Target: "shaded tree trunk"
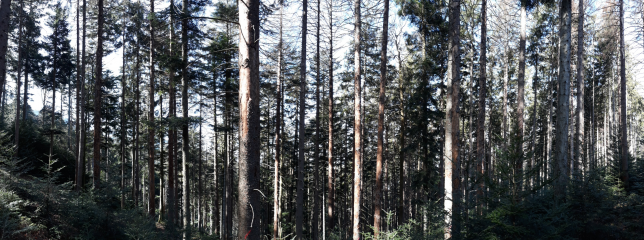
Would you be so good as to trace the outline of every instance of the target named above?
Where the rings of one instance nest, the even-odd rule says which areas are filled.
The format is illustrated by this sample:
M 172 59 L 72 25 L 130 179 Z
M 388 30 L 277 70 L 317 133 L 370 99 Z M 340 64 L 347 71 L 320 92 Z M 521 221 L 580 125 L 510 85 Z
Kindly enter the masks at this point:
M 334 94 L 333 77 L 334 64 L 333 53 L 333 0 L 329 1 L 329 77 L 329 86 L 328 109 L 328 159 L 327 170 L 328 174 L 327 179 L 327 188 L 328 192 L 327 201 L 327 214 L 328 214 L 326 226 L 327 235 L 329 236 L 333 232 L 335 223 L 334 218 L 334 168 L 333 153 L 334 155 L 333 146 L 333 123 L 334 125 L 333 117 L 334 99 L 333 92 Z
M 280 0 L 279 4 L 280 4 L 279 30 L 278 55 L 277 77 L 276 88 L 277 89 L 276 96 L 277 96 L 276 103 L 275 143 L 274 175 L 274 186 L 273 213 L 274 211 L 273 220 L 273 240 L 277 240 L 279 236 L 279 222 L 280 214 L 279 216 L 280 200 L 279 202 L 280 178 L 279 174 L 281 154 L 281 135 L 280 133 L 282 112 L 281 111 L 281 104 L 282 100 L 281 95 L 282 90 L 281 85 L 282 75 L 283 41 L 282 43 L 283 31 L 283 0 Z
M 188 89 L 189 85 L 188 64 L 188 20 L 186 17 L 182 17 L 181 35 L 182 45 L 182 78 L 181 82 L 182 86 L 181 94 L 182 100 L 182 150 L 182 189 L 183 193 L 182 198 L 183 225 L 184 229 L 183 236 L 184 239 L 191 239 L 191 227 L 190 206 L 189 173 L 188 169 L 189 151 L 188 104 Z M 182 5 L 182 14 L 188 14 L 188 0 L 183 0 Z
M 561 5 L 560 13 L 559 47 L 560 45 L 559 56 L 559 67 L 558 82 L 556 115 L 557 117 L 556 126 L 555 147 L 555 157 L 556 161 L 555 165 L 555 176 L 557 179 L 555 185 L 555 194 L 561 202 L 565 197 L 566 187 L 568 181 L 566 172 L 568 160 L 568 139 L 569 117 L 570 75 L 571 29 L 571 0 L 562 0 Z
M 575 165 L 578 166 L 581 162 L 585 162 L 583 154 L 584 136 L 585 132 L 584 125 L 584 90 L 585 86 L 584 81 L 584 30 L 583 26 L 584 22 L 584 0 L 579 0 L 579 19 L 578 23 L 577 62 L 577 110 L 576 144 L 574 144 L 575 161 Z M 578 168 L 576 167 L 573 175 L 579 175 Z
M 624 18 L 624 0 L 620 0 L 620 4 L 619 8 L 620 12 L 620 46 L 619 44 L 620 52 L 620 74 L 620 118 L 621 124 L 620 128 L 621 134 L 620 139 L 621 137 L 620 144 L 621 149 L 620 156 L 620 178 L 625 189 L 629 189 L 628 161 L 629 157 L 627 137 L 627 123 L 626 94 L 627 96 L 626 87 L 626 78 L 625 59 Z
M 304 221 L 303 216 L 304 206 L 303 202 L 304 186 L 304 157 L 306 136 L 305 135 L 305 123 L 306 103 L 305 98 L 307 90 L 306 81 L 306 54 L 307 24 L 308 0 L 303 0 L 302 27 L 300 70 L 300 82 L 299 105 L 300 103 L 299 112 L 299 131 L 298 154 L 297 183 L 296 216 L 296 239 L 301 240 L 303 239 L 303 226 Z
M 81 73 L 81 81 L 79 86 L 81 97 L 79 106 L 80 110 L 80 118 L 77 119 L 80 123 L 80 135 L 78 144 L 76 164 L 77 164 L 76 175 L 77 182 L 76 185 L 76 190 L 79 191 L 83 188 L 83 180 L 85 165 L 85 154 L 84 149 L 86 134 L 86 130 L 84 118 L 85 116 L 85 67 L 86 60 L 85 57 L 86 41 L 85 43 L 86 35 L 86 0 L 83 0 L 83 6 L 82 41 L 81 65 L 80 69 Z
M 0 85 L 2 85 L 2 90 L 0 93 L 2 95 L 3 107 L 2 112 L 4 112 L 4 104 L 6 93 L 5 95 L 6 75 L 7 71 L 6 70 L 7 56 L 8 38 L 10 31 L 10 26 L 11 4 L 11 0 L 2 0 L 0 3 Z M 4 116 L 1 117 L 4 119 Z
M 486 166 L 485 159 L 485 124 L 486 98 L 487 90 L 486 86 L 487 70 L 487 0 L 482 0 L 481 15 L 480 61 L 479 62 L 480 66 L 479 89 L 479 98 L 478 107 L 479 109 L 477 123 L 476 143 L 477 163 L 477 168 L 479 185 L 477 189 L 477 198 L 478 202 L 477 207 L 477 213 L 481 216 L 483 207 L 484 193 L 485 188 L 483 179 L 485 175 L 485 171 L 484 166 Z
M 149 93 L 148 132 L 148 186 L 149 190 L 148 203 L 148 213 L 150 216 L 154 216 L 156 207 L 155 206 L 155 172 L 154 168 L 155 150 L 155 127 L 154 113 L 155 103 L 154 96 L 155 86 L 154 49 L 155 48 L 154 41 L 155 32 L 154 25 L 155 23 L 154 0 L 150 0 L 150 14 L 149 18 L 150 30 L 150 43 L 149 84 Z
M 94 163 L 93 172 L 94 176 L 93 183 L 95 187 L 99 187 L 100 181 L 100 171 L 101 149 L 100 151 L 101 143 L 101 119 L 102 97 L 102 68 L 103 46 L 103 31 L 104 17 L 103 0 L 98 0 L 98 9 L 97 40 L 95 76 L 96 75 L 94 88 L 95 92 L 94 97 L 94 132 L 93 159 Z

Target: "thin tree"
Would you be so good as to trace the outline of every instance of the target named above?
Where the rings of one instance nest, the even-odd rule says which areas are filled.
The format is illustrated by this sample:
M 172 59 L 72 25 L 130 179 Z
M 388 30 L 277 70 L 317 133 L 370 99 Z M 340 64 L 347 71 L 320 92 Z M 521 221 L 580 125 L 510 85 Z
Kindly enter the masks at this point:
M 487 0 L 482 0 L 481 11 L 480 61 L 479 62 L 480 67 L 479 88 L 479 96 L 478 109 L 479 107 L 476 139 L 477 167 L 479 185 L 477 189 L 478 211 L 478 215 L 482 214 L 484 183 L 482 179 L 485 175 L 485 171 L 484 166 L 486 166 L 485 159 L 485 122 L 486 100 L 487 88 L 486 90 L 487 56 Z
M 191 239 L 190 195 L 188 171 L 189 151 L 189 139 L 188 116 L 188 89 L 189 85 L 188 64 L 188 20 L 187 16 L 188 14 L 188 8 L 189 0 L 183 0 L 182 5 L 182 24 L 181 28 L 182 50 L 182 90 L 181 94 L 182 100 L 182 160 L 182 187 L 183 193 L 182 198 L 183 225 L 184 229 L 183 236 L 184 239 Z
M 19 142 L 20 136 L 19 138 L 20 132 L 20 89 L 22 68 L 23 58 L 23 23 L 24 15 L 23 17 L 24 7 L 23 0 L 20 0 L 19 3 L 21 9 L 18 11 L 20 12 L 18 28 L 18 64 L 17 62 L 18 67 L 16 70 L 17 75 L 16 80 L 16 112 L 14 124 L 15 124 L 15 135 L 14 133 L 15 141 L 15 147 L 16 145 L 15 151 L 16 157 L 19 153 L 19 149 L 20 145 Z
M 449 5 L 449 33 L 448 56 L 448 65 L 446 87 L 446 106 L 444 160 L 444 173 L 445 191 L 444 210 L 447 212 L 446 219 L 445 239 L 460 239 L 460 223 L 459 219 L 460 209 L 459 210 L 460 200 L 459 151 L 458 136 L 459 138 L 459 108 L 460 64 L 460 0 L 450 0 Z
M 317 11 L 316 34 L 316 83 L 315 102 L 316 106 L 315 121 L 315 132 L 314 153 L 313 157 L 314 163 L 314 183 L 315 187 L 314 192 L 313 215 L 312 223 L 312 232 L 314 240 L 318 240 L 319 236 L 318 223 L 320 210 L 319 207 L 320 203 L 319 186 L 319 171 L 320 167 L 319 162 L 320 161 L 319 154 L 319 143 L 320 135 L 319 118 L 320 108 L 319 104 L 320 100 L 320 41 L 320 4 L 321 0 L 317 0 Z
M 515 187 L 515 191 L 521 190 L 522 180 L 521 174 L 523 165 L 523 158 L 524 154 L 523 152 L 524 120 L 525 96 L 524 92 L 525 84 L 525 68 L 526 34 L 526 8 L 527 3 L 523 0 L 520 5 L 521 25 L 519 47 L 519 62 L 517 92 L 517 128 L 518 126 L 517 135 L 517 155 L 514 163 Z M 518 192 L 515 192 L 513 199 L 515 202 L 519 202 L 518 196 Z
M 239 42 L 239 72 L 240 76 L 239 89 L 239 107 L 240 111 L 239 130 L 239 170 L 238 193 L 238 239 L 260 239 L 260 234 L 259 220 L 260 198 L 259 188 L 260 182 L 260 113 L 259 104 L 260 100 L 259 87 L 259 41 L 260 37 L 259 14 L 259 0 L 248 0 L 244 3 L 238 4 L 240 33 Z
M 353 240 L 360 240 L 360 212 L 361 182 L 362 146 L 361 131 L 362 127 L 361 108 L 361 57 L 360 52 L 361 46 L 361 14 L 360 10 L 361 6 L 361 0 L 355 0 L 354 3 L 354 82 L 354 159 L 353 206 L 353 214 L 352 218 L 353 222 Z
M 279 0 L 279 6 L 280 10 L 279 15 L 279 29 L 278 52 L 277 72 L 276 93 L 277 100 L 276 101 L 275 146 L 274 173 L 274 189 L 273 209 L 274 213 L 273 218 L 273 239 L 277 240 L 279 235 L 278 233 L 279 223 L 279 210 L 280 206 L 279 195 L 279 190 L 280 186 L 279 181 L 279 169 L 281 154 L 281 136 L 280 132 L 281 124 L 281 90 L 282 71 L 283 45 L 282 39 L 283 35 L 283 13 L 284 5 L 283 7 L 284 0 Z
M 384 128 L 385 91 L 387 80 L 387 55 L 388 33 L 389 0 L 384 0 L 383 26 L 382 33 L 382 43 L 380 65 L 380 86 L 378 102 L 378 116 L 377 151 L 376 174 L 376 187 L 374 193 L 374 234 L 375 238 L 378 238 L 380 232 L 381 216 L 381 204 L 382 178 L 382 169 L 384 158 L 383 136 Z
M 333 0 L 329 0 L 329 15 L 328 19 L 329 23 L 329 84 L 328 111 L 328 163 L 327 169 L 328 173 L 327 180 L 327 188 L 328 192 L 327 201 L 327 212 L 328 216 L 327 218 L 326 229 L 329 234 L 334 230 L 334 217 L 333 213 L 334 205 L 334 180 L 333 143 L 333 115 L 334 101 L 333 94 L 334 90 L 333 83 L 333 71 L 334 67 L 333 50 Z
M 173 230 L 176 218 L 176 213 L 177 209 L 176 204 L 175 171 L 175 154 L 174 154 L 176 142 L 176 128 L 174 124 L 170 124 L 168 136 L 168 207 L 168 228 Z M 168 68 L 169 96 L 168 118 L 172 119 L 172 118 L 176 117 L 176 103 L 175 82 L 174 78 L 175 74 L 173 65 Z M 170 5 L 171 13 L 170 11 L 169 38 L 169 53 L 170 57 L 174 57 L 174 53 L 173 49 L 174 45 L 174 0 L 170 0 Z
M 620 57 L 620 118 L 621 124 L 620 128 L 621 134 L 621 144 L 620 142 L 621 150 L 620 175 L 620 179 L 625 189 L 628 189 L 629 185 L 628 164 L 629 153 L 628 151 L 627 130 L 626 97 L 626 80 L 625 57 L 624 23 L 624 0 L 620 0 L 619 6 L 620 16 L 620 31 L 619 29 L 620 41 L 619 50 L 620 54 L 619 59 Z
M 571 0 L 562 0 L 560 4 L 560 17 L 559 42 L 559 68 L 558 79 L 557 102 L 556 114 L 557 118 L 556 122 L 555 151 L 555 175 L 557 178 L 555 186 L 555 195 L 558 196 L 559 200 L 563 200 L 565 196 L 566 188 L 568 181 L 566 172 L 568 160 L 568 140 L 569 114 L 570 78 L 570 64 L 571 42 Z
M 305 150 L 304 148 L 306 139 L 305 134 L 305 117 L 306 103 L 305 99 L 306 93 L 306 54 L 307 24 L 308 0 L 303 0 L 302 27 L 302 33 L 300 68 L 300 88 L 299 105 L 300 103 L 299 112 L 299 131 L 298 154 L 298 167 L 297 171 L 298 175 L 297 187 L 296 212 L 296 238 L 299 240 L 303 240 L 303 211 L 304 203 L 303 205 L 304 183 L 304 154 Z
M 80 121 L 80 134 L 79 141 L 77 144 L 78 147 L 77 152 L 77 162 L 76 177 L 77 179 L 76 190 L 79 191 L 83 188 L 83 180 L 85 165 L 85 153 L 86 129 L 84 117 L 85 115 L 85 72 L 85 66 L 86 60 L 85 56 L 86 44 L 86 4 L 86 0 L 83 0 L 83 8 L 82 39 L 81 68 L 81 80 L 79 88 L 81 93 L 80 104 L 80 118 L 77 120 Z
M 155 147 L 155 140 L 154 111 L 155 105 L 154 94 L 155 88 L 154 47 L 155 49 L 154 40 L 155 32 L 154 25 L 155 23 L 154 0 L 150 0 L 150 13 L 149 17 L 150 31 L 150 43 L 149 84 L 149 93 L 148 134 L 148 182 L 149 186 L 148 207 L 148 214 L 153 217 L 155 213 L 155 173 L 154 169 Z
M 101 120 L 102 98 L 102 68 L 103 46 L 103 33 L 104 17 L 103 0 L 98 0 L 98 13 L 97 36 L 96 61 L 95 73 L 94 98 L 94 132 L 93 155 L 94 166 L 93 169 L 93 183 L 95 187 L 99 187 L 100 179 L 100 170 L 101 148 L 100 150 L 101 142 Z

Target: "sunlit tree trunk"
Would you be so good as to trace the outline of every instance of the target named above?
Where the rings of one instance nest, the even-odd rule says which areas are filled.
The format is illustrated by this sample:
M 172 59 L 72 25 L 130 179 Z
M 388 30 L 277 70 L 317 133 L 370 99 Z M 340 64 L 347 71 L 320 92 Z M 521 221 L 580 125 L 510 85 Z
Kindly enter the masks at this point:
M 334 195 L 334 165 L 333 158 L 334 154 L 333 141 L 333 133 L 334 99 L 333 72 L 334 68 L 333 49 L 333 0 L 329 0 L 329 15 L 328 19 L 329 25 L 329 84 L 328 111 L 328 160 L 327 169 L 328 173 L 327 180 L 327 188 L 328 192 L 327 201 L 327 218 L 326 229 L 327 235 L 331 234 L 334 229 Z
M 362 178 L 361 173 L 362 155 L 362 140 L 361 131 L 362 127 L 361 106 L 361 57 L 360 52 L 361 46 L 361 0 L 355 0 L 354 3 L 354 71 L 354 177 L 353 185 L 354 189 L 353 194 L 353 240 L 360 240 L 360 220 L 361 182 Z
M 449 5 L 449 35 L 448 60 L 446 102 L 445 136 L 444 155 L 445 173 L 444 177 L 445 181 L 445 193 L 444 210 L 447 212 L 446 219 L 445 239 L 460 239 L 459 207 L 460 203 L 459 158 L 459 144 L 458 140 L 459 130 L 459 102 L 460 78 L 460 0 L 450 0 Z
M 584 125 L 584 90 L 585 86 L 584 81 L 584 30 L 583 26 L 584 22 L 584 0 L 579 0 L 579 19 L 578 23 L 577 62 L 577 112 L 576 143 L 574 144 L 575 160 L 575 165 L 579 166 L 580 163 L 585 162 L 585 157 L 582 156 L 584 143 L 584 136 L 585 132 Z M 573 175 L 579 175 L 578 168 L 574 168 L 575 172 Z
M 388 33 L 389 0 L 384 0 L 384 6 L 381 50 L 380 69 L 380 86 L 378 102 L 378 128 L 376 174 L 376 187 L 374 191 L 374 234 L 375 238 L 378 238 L 381 228 L 381 193 L 383 185 L 382 180 L 382 167 L 384 159 L 383 133 L 384 127 L 385 90 L 387 81 L 387 55 Z
M 282 100 L 281 98 L 282 90 L 281 86 L 282 74 L 282 62 L 283 54 L 282 43 L 283 28 L 282 30 L 283 22 L 283 0 L 280 0 L 279 22 L 279 31 L 278 54 L 277 71 L 276 94 L 277 98 L 276 102 L 275 145 L 274 174 L 274 183 L 273 216 L 273 240 L 277 240 L 279 236 L 279 213 L 280 203 L 279 199 L 280 183 L 280 174 L 279 176 L 281 153 L 281 134 L 280 130 L 281 126 L 281 116 L 282 118 L 281 105 Z
M 259 189 L 260 181 L 260 116 L 259 101 L 260 97 L 259 74 L 259 41 L 260 37 L 259 6 L 259 0 L 249 0 L 239 3 L 239 24 L 240 28 L 239 47 L 239 72 L 240 76 L 239 89 L 239 107 L 240 111 L 239 130 L 239 170 L 238 193 L 238 239 L 260 239 L 259 217 L 260 201 L 260 193 L 255 189 Z

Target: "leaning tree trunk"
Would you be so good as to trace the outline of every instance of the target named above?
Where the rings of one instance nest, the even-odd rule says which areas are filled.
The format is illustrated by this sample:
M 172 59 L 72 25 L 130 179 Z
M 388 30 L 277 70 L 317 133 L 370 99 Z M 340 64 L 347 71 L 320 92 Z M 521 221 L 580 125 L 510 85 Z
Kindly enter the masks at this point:
M 384 0 L 383 26 L 382 33 L 382 43 L 380 65 L 380 86 L 378 102 L 378 125 L 376 175 L 376 187 L 374 191 L 374 235 L 377 239 L 381 230 L 380 226 L 381 222 L 381 208 L 382 176 L 382 167 L 384 159 L 383 134 L 384 128 L 385 94 L 387 71 L 387 53 L 388 31 L 389 0 Z
M 450 0 L 449 7 L 449 35 L 448 60 L 446 102 L 445 136 L 444 155 L 444 165 L 445 193 L 444 210 L 447 212 L 446 219 L 445 239 L 460 239 L 460 223 L 459 218 L 460 208 L 460 203 L 459 156 L 459 146 L 458 142 L 459 130 L 459 104 L 460 70 L 460 40 L 459 36 L 460 32 L 460 0 Z
M 354 3 L 354 79 L 354 159 L 353 206 L 353 214 L 352 218 L 353 226 L 353 233 L 352 231 L 353 240 L 360 240 L 360 216 L 361 184 L 361 178 L 362 148 L 361 130 L 362 128 L 361 105 L 361 57 L 360 52 L 361 46 L 361 14 L 360 10 L 361 6 L 361 0 L 355 0 Z
M 239 88 L 239 107 L 240 111 L 239 128 L 239 170 L 238 193 L 238 234 L 237 239 L 260 239 L 259 223 L 255 219 L 260 208 L 260 193 L 255 189 L 259 189 L 260 181 L 260 145 L 259 140 L 260 136 L 259 81 L 259 41 L 260 37 L 259 6 L 259 0 L 247 0 L 245 4 L 239 4 L 239 23 L 240 27 L 239 48 L 239 73 L 240 77 Z
M 303 205 L 304 183 L 304 156 L 305 148 L 304 150 L 305 142 L 305 117 L 306 103 L 305 99 L 306 91 L 306 52 L 307 24 L 308 2 L 307 0 L 303 0 L 302 27 L 302 35 L 300 67 L 300 96 L 299 105 L 300 103 L 299 112 L 299 134 L 300 138 L 298 144 L 297 190 L 296 209 L 296 239 L 301 240 L 303 239 L 303 232 L 302 234 L 304 220 L 303 217 L 303 211 L 304 203 Z
M 570 74 L 571 30 L 571 0 L 562 0 L 561 5 L 560 14 L 559 47 L 560 45 L 559 56 L 559 66 L 557 100 L 557 112 L 555 143 L 555 157 L 556 161 L 554 165 L 555 169 L 555 176 L 557 179 L 555 185 L 555 194 L 561 202 L 565 197 L 566 187 L 568 181 L 566 171 L 567 167 L 568 157 L 567 151 L 568 147 L 569 107 L 570 85 Z

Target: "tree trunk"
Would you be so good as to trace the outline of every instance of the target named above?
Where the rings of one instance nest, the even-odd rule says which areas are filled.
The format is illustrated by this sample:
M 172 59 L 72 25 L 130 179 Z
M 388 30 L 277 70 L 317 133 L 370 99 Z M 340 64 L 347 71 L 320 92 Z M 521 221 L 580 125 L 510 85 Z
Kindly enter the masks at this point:
M 307 24 L 308 2 L 307 0 L 303 0 L 302 27 L 300 69 L 300 84 L 299 105 L 300 103 L 299 112 L 299 131 L 298 154 L 297 183 L 296 216 L 296 239 L 301 240 L 303 239 L 303 226 L 304 221 L 303 216 L 304 206 L 303 202 L 304 186 L 304 157 L 306 136 L 305 135 L 305 123 L 306 103 L 305 98 L 307 90 L 306 81 L 306 54 Z
M 620 144 L 621 150 L 620 157 L 621 155 L 620 164 L 620 179 L 625 189 L 629 188 L 628 160 L 629 158 L 627 136 L 627 131 L 626 94 L 627 96 L 626 87 L 626 80 L 625 57 L 624 20 L 624 0 L 621 0 L 619 4 L 620 14 L 620 58 L 620 118 L 621 124 L 620 128 L 621 132 L 621 136 Z
M 485 188 L 483 179 L 485 175 L 485 171 L 484 166 L 486 166 L 485 159 L 485 124 L 486 98 L 487 90 L 486 86 L 487 68 L 486 70 L 487 62 L 487 0 L 482 0 L 481 15 L 481 28 L 480 51 L 480 59 L 479 96 L 478 109 L 479 107 L 476 139 L 477 167 L 479 185 L 477 189 L 477 200 L 478 198 L 477 212 L 480 216 L 482 213 L 484 194 L 483 196 Z
M 94 132 L 93 159 L 94 163 L 93 172 L 94 176 L 93 183 L 95 187 L 99 187 L 100 181 L 100 164 L 101 156 L 100 152 L 101 142 L 101 118 L 102 96 L 102 92 L 101 88 L 102 84 L 102 68 L 103 46 L 103 27 L 104 21 L 103 4 L 103 0 L 98 0 L 97 46 L 96 53 L 96 76 L 94 90 L 95 90 L 94 99 Z
M 244 4 L 239 4 L 239 23 L 240 27 L 239 50 L 239 72 L 240 76 L 239 89 L 239 107 L 240 111 L 239 130 L 239 170 L 238 193 L 239 214 L 238 223 L 238 234 L 237 239 L 260 239 L 260 234 L 259 224 L 255 223 L 255 216 L 259 217 L 260 193 L 254 189 L 259 189 L 260 179 L 260 145 L 259 140 L 260 136 L 259 81 L 259 41 L 260 37 L 259 6 L 259 0 L 249 0 Z
M 320 211 L 320 192 L 324 192 L 320 190 L 319 177 L 319 170 L 321 166 L 319 164 L 320 159 L 319 152 L 320 129 L 319 125 L 320 101 L 320 35 L 320 11 L 321 13 L 320 4 L 321 0 L 317 0 L 317 5 L 316 40 L 316 91 L 315 96 L 316 100 L 315 127 L 314 159 L 314 182 L 315 186 L 314 193 L 313 216 L 312 225 L 313 231 L 312 229 L 313 239 L 315 240 L 319 240 L 319 230 L 318 226 Z
M 83 0 L 83 6 L 82 41 L 82 51 L 81 56 L 82 56 L 80 72 L 81 70 L 81 80 L 79 88 L 81 93 L 80 105 L 80 118 L 77 120 L 80 121 L 80 138 L 78 143 L 77 156 L 77 162 L 76 177 L 77 179 L 76 190 L 79 191 L 83 188 L 83 180 L 85 165 L 85 157 L 84 153 L 86 133 L 85 120 L 84 122 L 85 110 L 85 65 L 86 61 L 85 57 L 86 37 L 86 0 Z
M 518 120 L 517 123 L 518 127 L 517 136 L 517 153 L 514 165 L 514 179 L 515 185 L 514 201 L 516 204 L 519 200 L 519 193 L 522 188 L 523 177 L 522 175 L 523 161 L 524 152 L 523 154 L 524 130 L 524 107 L 525 98 L 524 94 L 525 78 L 525 62 L 526 40 L 526 8 L 525 4 L 521 4 L 521 27 L 519 53 L 519 64 L 517 94 L 517 116 Z
M 0 95 L 5 96 L 6 74 L 7 73 L 6 68 L 7 56 L 8 38 L 10 31 L 10 26 L 11 4 L 11 0 L 2 0 L 0 3 L 0 85 L 3 85 Z M 3 103 L 5 102 L 5 97 L 2 98 Z M 4 113 L 4 104 L 3 105 L 3 111 Z M 4 119 L 4 116 L 1 118 Z
M 80 1 L 76 0 L 76 12 L 77 10 L 76 19 L 76 73 L 76 101 L 75 124 L 75 148 L 72 152 L 77 159 L 78 156 L 80 128 L 80 117 L 79 113 L 80 109 L 80 81 L 81 77 L 80 50 Z M 23 116 L 24 120 L 26 116 L 26 107 L 28 92 L 28 74 L 27 69 L 30 67 L 26 66 L 25 71 L 25 89 L 23 98 L 24 102 L 23 107 L 24 107 Z M 79 185 L 78 174 L 79 169 L 76 165 L 75 172 L 75 184 Z M 122 69 L 125 69 L 125 53 L 123 59 L 123 64 Z M 125 42 L 122 49 L 125 50 Z M 31 10 L 33 12 L 33 5 Z M 121 186 L 121 192 L 123 189 Z M 124 204 L 122 203 L 122 209 Z
M 460 239 L 459 204 L 460 206 L 459 177 L 459 143 L 458 139 L 459 131 L 459 110 L 460 64 L 460 0 L 450 0 L 449 5 L 449 35 L 448 60 L 446 102 L 445 139 L 444 153 L 445 175 L 445 193 L 444 210 L 447 212 L 446 219 L 445 239 Z
M 360 218 L 361 182 L 362 178 L 361 174 L 362 152 L 362 144 L 361 131 L 362 127 L 361 106 L 361 57 L 360 52 L 361 46 L 361 0 L 355 0 L 354 3 L 354 62 L 354 140 L 354 180 L 353 184 L 354 188 L 353 199 L 353 240 L 360 240 Z
M 387 81 L 387 54 L 388 30 L 389 0 L 384 0 L 383 26 L 382 33 L 382 41 L 380 65 L 380 83 L 378 111 L 378 125 L 376 171 L 376 187 L 374 193 L 374 237 L 378 239 L 381 229 L 381 195 L 383 185 L 382 180 L 382 167 L 384 159 L 383 133 L 384 127 L 385 90 Z
M 326 226 L 326 233 L 330 236 L 334 229 L 334 195 L 334 181 L 333 138 L 333 117 L 334 99 L 333 94 L 334 90 L 333 81 L 333 73 L 334 67 L 333 50 L 333 1 L 329 1 L 329 50 L 329 87 L 328 110 L 328 158 L 327 173 L 328 171 L 327 184 L 328 193 L 327 200 L 327 214 L 328 214 Z
M 556 126 L 555 147 L 556 145 L 555 154 L 556 161 L 555 168 L 555 176 L 557 179 L 555 185 L 555 194 L 560 201 L 565 199 L 566 186 L 568 181 L 566 172 L 568 160 L 568 156 L 567 152 L 568 148 L 569 107 L 570 85 L 570 76 L 571 22 L 571 0 L 562 0 L 561 5 L 560 14 L 559 47 L 560 45 L 559 55 L 559 68 L 558 81 L 556 117 L 557 117 Z
M 274 183 L 273 216 L 273 240 L 277 240 L 279 236 L 279 218 L 280 220 L 279 211 L 279 200 L 280 180 L 279 176 L 281 153 L 281 135 L 280 133 L 282 112 L 281 111 L 281 101 L 282 103 L 281 95 L 282 90 L 281 86 L 282 72 L 282 61 L 283 55 L 282 42 L 283 28 L 282 30 L 283 22 L 283 0 L 280 0 L 279 4 L 280 12 L 279 11 L 280 16 L 278 51 L 277 75 L 276 90 L 277 88 L 276 97 L 277 95 L 276 104 L 275 143 L 274 175 Z
M 175 181 L 176 177 L 175 172 L 175 156 L 176 134 L 175 136 L 176 129 L 173 124 L 170 125 L 168 136 L 168 208 L 168 229 L 173 230 L 175 226 L 176 214 L 177 210 L 176 205 L 176 194 Z M 168 118 L 172 119 L 176 117 L 176 103 L 175 80 L 174 81 L 175 73 L 175 69 L 171 68 L 168 73 L 169 89 L 169 101 Z M 169 37 L 170 41 L 169 45 L 169 54 L 172 58 L 174 55 L 173 46 L 174 48 L 174 13 L 170 12 L 170 22 Z M 170 8 L 174 10 L 174 0 L 170 0 Z
M 577 66 L 577 89 L 578 93 L 577 100 L 577 111 L 576 144 L 574 144 L 574 150 L 576 158 L 575 163 L 577 167 L 582 161 L 585 162 L 583 155 L 582 157 L 583 150 L 585 129 L 584 128 L 584 90 L 585 86 L 584 81 L 584 30 L 583 26 L 584 22 L 584 0 L 579 0 L 579 17 L 578 28 Z M 579 173 L 576 167 L 573 175 L 578 175 Z
M 125 112 L 126 102 L 125 98 L 126 82 L 125 78 L 126 74 L 126 56 L 125 51 L 126 47 L 125 42 L 125 35 L 123 35 L 123 45 L 122 49 L 123 53 L 122 64 L 121 89 L 121 117 L 120 146 L 121 170 L 121 180 L 120 184 L 121 198 L 121 209 L 125 209 L 125 180 L 124 175 L 125 167 L 124 169 L 125 161 L 125 144 L 126 138 L 125 121 L 126 123 Z M 124 20 L 123 29 L 125 32 L 125 22 Z M 78 114 L 77 117 L 78 120 Z
M 22 44 L 23 36 L 23 21 L 24 15 L 23 17 L 24 7 L 23 0 L 20 0 L 20 12 L 18 28 L 18 42 L 17 46 L 18 52 L 18 64 L 17 62 L 18 67 L 16 71 L 16 112 L 14 124 L 15 124 L 15 135 L 14 133 L 15 141 L 15 154 L 17 157 L 19 153 L 20 143 L 19 145 L 20 133 L 20 83 L 22 70 L 23 54 L 23 48 Z
M 183 193 L 182 197 L 183 207 L 183 224 L 184 229 L 183 236 L 184 240 L 191 239 L 191 231 L 190 202 L 189 177 L 188 179 L 189 143 L 188 112 L 188 89 L 189 85 L 188 64 L 188 19 L 185 17 L 182 18 L 181 36 L 182 42 L 182 90 L 181 94 L 182 100 L 182 159 L 182 187 Z M 183 0 L 182 7 L 182 14 L 188 14 L 188 0 Z
M 148 182 L 149 186 L 148 207 L 148 213 L 150 216 L 154 216 L 156 207 L 155 206 L 155 172 L 154 168 L 155 150 L 155 128 L 154 111 L 155 105 L 154 94 L 155 88 L 154 47 L 155 49 L 154 41 L 155 31 L 154 26 L 156 19 L 155 20 L 154 4 L 154 0 L 150 0 L 150 14 L 149 18 L 150 30 L 150 43 L 149 84 L 149 94 L 148 133 Z

